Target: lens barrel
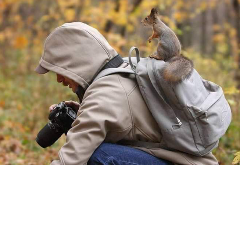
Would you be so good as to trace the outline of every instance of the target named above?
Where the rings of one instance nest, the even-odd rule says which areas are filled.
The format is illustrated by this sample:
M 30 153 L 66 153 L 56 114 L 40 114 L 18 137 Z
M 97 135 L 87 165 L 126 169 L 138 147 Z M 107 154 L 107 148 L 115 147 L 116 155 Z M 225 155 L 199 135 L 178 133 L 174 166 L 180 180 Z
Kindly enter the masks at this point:
M 49 122 L 40 130 L 36 138 L 36 142 L 43 148 L 49 147 L 50 146 L 56 142 L 56 140 L 58 140 L 63 133 L 63 131 L 59 130 L 53 129 L 53 124 L 50 122 Z

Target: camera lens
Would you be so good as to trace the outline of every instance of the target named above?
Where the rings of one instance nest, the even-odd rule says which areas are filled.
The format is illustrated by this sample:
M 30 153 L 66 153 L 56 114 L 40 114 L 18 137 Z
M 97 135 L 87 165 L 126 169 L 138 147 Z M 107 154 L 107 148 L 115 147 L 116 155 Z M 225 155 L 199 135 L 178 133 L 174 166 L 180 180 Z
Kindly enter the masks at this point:
M 36 138 L 36 142 L 43 148 L 49 147 L 50 146 L 56 142 L 56 140 L 58 140 L 63 133 L 63 131 L 58 131 L 50 127 L 54 125 L 50 122 L 49 122 L 40 130 Z

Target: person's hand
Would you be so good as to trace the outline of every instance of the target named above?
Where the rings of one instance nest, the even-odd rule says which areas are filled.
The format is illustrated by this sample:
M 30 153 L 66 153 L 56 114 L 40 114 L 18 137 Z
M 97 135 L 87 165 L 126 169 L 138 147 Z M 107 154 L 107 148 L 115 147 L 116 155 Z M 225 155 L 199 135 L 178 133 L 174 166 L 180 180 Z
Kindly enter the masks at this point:
M 76 113 L 77 113 L 80 107 L 80 104 L 78 102 L 70 100 L 71 101 L 65 101 L 65 104 L 69 107 L 70 107 L 76 111 Z
M 76 111 L 76 114 L 78 112 L 80 105 L 79 103 L 71 100 L 69 101 L 64 101 L 67 106 L 70 107 Z M 49 108 L 49 112 L 53 111 L 53 110 L 56 106 L 58 104 L 52 104 Z
M 49 112 L 53 111 L 53 110 L 56 106 L 58 104 L 52 104 L 49 108 Z

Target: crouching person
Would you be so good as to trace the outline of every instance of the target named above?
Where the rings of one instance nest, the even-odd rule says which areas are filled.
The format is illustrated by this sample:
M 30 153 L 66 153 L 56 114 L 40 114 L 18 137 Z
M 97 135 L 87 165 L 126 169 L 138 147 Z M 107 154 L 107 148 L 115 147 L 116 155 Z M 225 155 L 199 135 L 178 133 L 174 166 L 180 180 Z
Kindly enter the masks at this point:
M 77 94 L 80 100 L 80 104 L 75 102 L 69 101 L 65 104 L 77 111 L 77 116 L 70 129 L 67 133 L 66 142 L 60 150 L 58 159 L 51 162 L 52 165 L 83 165 L 92 164 L 141 165 L 188 164 L 218 164 L 217 160 L 211 153 L 202 157 L 198 157 L 180 152 L 163 149 L 159 147 L 153 148 L 145 145 L 152 143 L 157 144 L 162 143 L 162 136 L 159 128 L 146 105 L 143 99 L 133 74 L 114 74 L 103 77 L 94 82 L 93 81 L 99 72 L 106 68 L 113 67 L 130 68 L 129 64 L 124 62 L 115 50 L 111 47 L 103 36 L 95 29 L 81 22 L 76 22 L 72 23 L 67 23 L 55 29 L 48 37 L 45 42 L 43 54 L 36 69 L 37 73 L 44 74 L 50 71 L 57 73 L 57 82 L 69 87 Z M 56 105 L 52 105 L 49 110 L 53 110 Z M 137 143 L 142 144 L 137 147 Z

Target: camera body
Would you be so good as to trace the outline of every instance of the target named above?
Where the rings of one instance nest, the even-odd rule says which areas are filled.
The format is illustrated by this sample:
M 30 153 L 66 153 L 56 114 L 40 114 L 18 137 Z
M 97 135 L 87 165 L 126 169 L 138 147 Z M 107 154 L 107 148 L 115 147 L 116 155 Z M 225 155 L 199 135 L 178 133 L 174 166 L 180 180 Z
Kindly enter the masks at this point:
M 55 131 L 56 133 L 61 132 L 66 134 L 71 127 L 71 126 L 73 122 L 76 118 L 76 112 L 71 108 L 67 106 L 66 106 L 65 102 L 61 102 L 50 112 L 49 116 L 50 124 Z
M 70 107 L 69 107 L 64 103 L 66 102 L 61 102 L 50 112 L 49 116 L 49 120 L 50 120 L 39 132 L 36 138 L 36 142 L 43 148 L 49 147 L 57 141 L 63 133 L 67 134 L 74 120 L 76 119 L 77 115 L 75 111 Z

